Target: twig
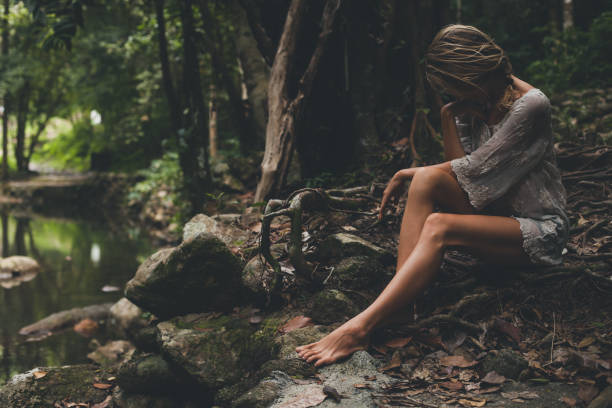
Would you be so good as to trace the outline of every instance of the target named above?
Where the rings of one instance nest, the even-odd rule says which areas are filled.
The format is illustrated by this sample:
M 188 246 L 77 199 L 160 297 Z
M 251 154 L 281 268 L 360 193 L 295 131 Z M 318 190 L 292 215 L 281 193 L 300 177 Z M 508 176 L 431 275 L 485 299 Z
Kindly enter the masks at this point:
M 554 339 L 555 341 L 556 331 L 556 318 L 554 310 L 553 312 L 553 333 L 551 341 L 550 360 L 551 365 L 553 361 Z

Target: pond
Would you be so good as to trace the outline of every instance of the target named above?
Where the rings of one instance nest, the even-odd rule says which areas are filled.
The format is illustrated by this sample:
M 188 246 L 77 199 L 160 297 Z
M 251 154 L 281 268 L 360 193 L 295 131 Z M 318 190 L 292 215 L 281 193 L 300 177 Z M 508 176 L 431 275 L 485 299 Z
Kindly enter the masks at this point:
M 27 341 L 18 334 L 19 329 L 58 311 L 100 303 L 114 302 L 122 297 L 124 284 L 132 277 L 140 263 L 153 252 L 152 244 L 136 230 L 72 220 L 17 216 L 4 213 L 0 216 L 2 223 L 2 256 L 23 255 L 36 259 L 43 268 L 39 274 L 20 280 L 0 280 L 0 384 L 4 383 L 14 374 L 27 371 L 38 366 L 54 366 L 89 362 L 86 355 L 89 351 L 90 338 L 85 338 L 69 329 L 39 341 Z M 108 292 L 110 286 L 115 286 L 121 290 Z

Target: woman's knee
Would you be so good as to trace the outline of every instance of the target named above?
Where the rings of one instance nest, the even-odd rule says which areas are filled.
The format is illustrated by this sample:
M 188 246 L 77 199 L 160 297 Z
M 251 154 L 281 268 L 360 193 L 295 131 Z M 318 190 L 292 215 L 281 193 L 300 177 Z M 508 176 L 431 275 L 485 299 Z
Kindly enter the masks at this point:
M 432 195 L 443 187 L 445 180 L 449 175 L 442 170 L 429 167 L 424 167 L 417 170 L 411 182 L 410 189 L 410 193 L 415 194 L 423 194 Z
M 451 228 L 452 214 L 440 213 L 431 213 L 426 219 L 421 232 L 421 238 L 442 248 L 447 245 L 448 235 Z

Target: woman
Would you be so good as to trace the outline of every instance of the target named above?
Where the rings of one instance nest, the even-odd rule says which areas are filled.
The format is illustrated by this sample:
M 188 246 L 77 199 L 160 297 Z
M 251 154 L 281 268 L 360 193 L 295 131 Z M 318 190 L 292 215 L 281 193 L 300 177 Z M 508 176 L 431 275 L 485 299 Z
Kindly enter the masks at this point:
M 512 75 L 512 67 L 504 52 L 490 37 L 474 27 L 461 25 L 451 25 L 444 28 L 436 35 L 428 49 L 426 57 L 427 79 L 434 89 L 447 92 L 458 100 L 441 108 L 442 130 L 445 162 L 437 165 L 399 170 L 391 179 L 383 194 L 379 218 L 390 199 L 398 199 L 405 180 L 412 179 L 401 225 L 396 274 L 376 300 L 365 310 L 317 342 L 296 348 L 300 357 L 318 366 L 331 363 L 367 346 L 371 331 L 401 317 L 409 303 L 424 291 L 438 272 L 445 248 L 452 246 L 462 247 L 492 264 L 521 266 L 559 264 L 568 232 L 568 221 L 565 211 L 565 192 L 554 159 L 549 100 L 541 91 Z M 435 207 L 441 208 L 443 212 L 433 212 Z

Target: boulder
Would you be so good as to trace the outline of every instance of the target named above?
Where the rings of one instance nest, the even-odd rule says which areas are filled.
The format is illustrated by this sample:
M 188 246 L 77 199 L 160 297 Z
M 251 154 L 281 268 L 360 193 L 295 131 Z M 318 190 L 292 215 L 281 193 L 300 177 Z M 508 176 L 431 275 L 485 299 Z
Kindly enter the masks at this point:
M 177 389 L 181 388 L 182 373 L 179 373 L 168 364 L 160 355 L 148 353 L 137 353 L 132 355 L 130 359 L 122 363 L 118 370 L 117 377 L 117 384 L 124 390 L 130 393 L 139 394 L 143 394 L 166 395 L 174 393 Z
M 144 312 L 141 308 L 134 304 L 124 297 L 115 303 L 110 309 L 110 325 L 119 336 L 125 338 L 133 338 L 138 331 L 149 325 L 148 320 L 143 317 Z
M 323 260 L 338 259 L 361 255 L 373 258 L 386 265 L 393 261 L 393 255 L 388 251 L 371 243 L 364 239 L 355 235 L 346 233 L 336 233 L 325 238 L 319 246 L 317 257 Z
M 343 321 L 347 320 L 360 312 L 360 311 L 356 304 L 339 290 L 333 289 L 327 289 L 318 293 L 313 297 L 311 310 L 309 316 L 316 322 L 326 324 Z
M 240 218 L 240 214 L 226 214 L 216 215 L 212 217 L 202 214 L 197 214 L 183 227 L 183 241 L 187 241 L 202 233 L 208 233 L 214 235 L 229 247 L 237 247 L 243 245 L 252 235 L 251 231 L 244 229 L 239 226 Z
M 277 348 L 272 339 L 277 328 L 269 329 L 268 325 L 262 323 L 260 330 L 244 319 L 228 316 L 216 317 L 212 314 L 192 314 L 175 318 L 158 324 L 158 341 L 164 357 L 170 362 L 181 367 L 196 381 L 207 389 L 214 390 L 236 383 L 251 372 L 255 372 L 265 362 L 273 358 Z
M 89 319 L 96 321 L 107 319 L 110 313 L 111 303 L 104 303 L 106 304 L 93 305 L 80 308 L 75 308 L 51 314 L 43 319 L 30 325 L 24 327 L 19 330 L 19 334 L 25 336 L 35 336 L 44 335 L 73 325 L 85 319 Z
M 343 288 L 358 289 L 372 288 L 372 286 L 385 284 L 391 277 L 387 275 L 384 266 L 375 258 L 359 255 L 361 256 L 354 256 L 342 259 L 336 266 L 331 279 Z
M 13 376 L 0 390 L 0 407 L 15 407 L 44 408 L 56 406 L 63 401 L 75 403 L 85 403 L 94 404 L 103 402 L 109 398 L 114 384 L 106 379 L 113 377 L 114 373 L 109 370 L 101 370 L 99 366 L 93 365 L 77 365 L 73 366 L 36 368 L 26 373 Z M 101 389 L 94 387 L 94 384 L 110 384 L 109 389 Z
M 139 267 L 134 277 L 127 283 L 125 295 L 131 302 L 161 318 L 167 318 L 178 315 L 209 310 L 229 310 L 243 298 L 244 288 L 241 283 L 241 262 L 219 238 L 207 232 L 199 232 L 187 235 L 187 239 L 177 247 L 162 249 L 151 256 Z

